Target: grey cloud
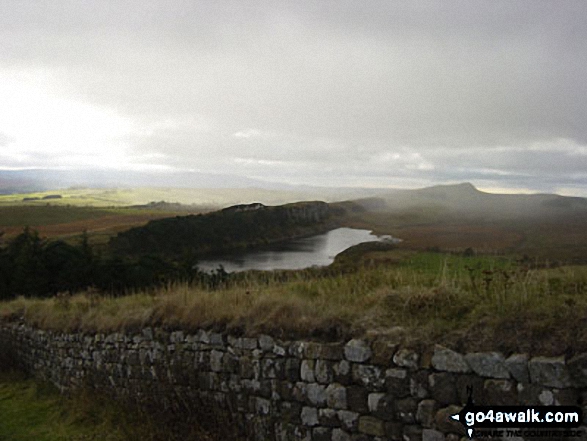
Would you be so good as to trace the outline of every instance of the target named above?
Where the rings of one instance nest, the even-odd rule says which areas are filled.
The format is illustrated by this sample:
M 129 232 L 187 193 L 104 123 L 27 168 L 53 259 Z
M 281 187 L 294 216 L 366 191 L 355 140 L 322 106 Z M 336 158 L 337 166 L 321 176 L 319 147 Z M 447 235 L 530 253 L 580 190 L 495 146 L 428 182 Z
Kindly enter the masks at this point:
M 24 2 L 9 0 L 0 3 L 0 68 L 47 72 L 61 94 L 115 109 L 143 124 L 194 119 L 194 124 L 180 124 L 127 138 L 135 156 L 159 154 L 158 161 L 177 168 L 217 167 L 231 171 L 299 180 L 316 179 L 321 172 L 338 184 L 344 178 L 440 180 L 482 179 L 522 183 L 546 174 L 569 184 L 581 181 L 586 157 L 547 148 L 538 152 L 529 149 L 534 143 L 548 144 L 564 138 L 578 145 L 587 145 L 587 86 L 584 80 L 587 69 L 587 3 L 581 0 L 560 2 L 540 1 L 394 2 L 382 1 L 358 2 L 344 0 L 277 2 L 267 0 L 208 2 L 179 1 Z M 232 135 L 251 129 L 273 136 L 241 138 Z M 197 126 L 199 117 L 206 121 L 205 130 Z

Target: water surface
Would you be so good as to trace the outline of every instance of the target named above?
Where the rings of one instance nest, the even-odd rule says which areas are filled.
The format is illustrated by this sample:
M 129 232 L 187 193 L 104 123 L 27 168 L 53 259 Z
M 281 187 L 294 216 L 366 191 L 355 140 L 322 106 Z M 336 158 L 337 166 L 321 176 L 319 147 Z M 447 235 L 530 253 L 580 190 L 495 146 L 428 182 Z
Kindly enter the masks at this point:
M 367 230 L 347 228 L 338 228 L 323 234 L 292 240 L 271 246 L 227 255 L 212 259 L 198 261 L 198 267 L 204 271 L 212 271 L 222 265 L 227 272 L 234 272 L 250 270 L 301 269 L 316 266 L 326 266 L 332 263 L 336 255 L 349 248 L 360 243 L 375 241 L 386 241 L 395 242 L 399 240 L 388 236 L 374 236 L 371 231 Z

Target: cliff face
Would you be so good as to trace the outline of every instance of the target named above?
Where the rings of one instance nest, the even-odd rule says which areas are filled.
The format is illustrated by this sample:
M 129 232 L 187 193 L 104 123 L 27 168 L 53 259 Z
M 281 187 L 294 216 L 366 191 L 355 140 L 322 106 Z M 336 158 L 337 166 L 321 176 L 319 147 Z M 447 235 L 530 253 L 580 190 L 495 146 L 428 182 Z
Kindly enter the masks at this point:
M 326 202 L 312 201 L 269 207 L 259 203 L 233 206 L 217 212 L 201 215 L 180 216 L 173 218 L 155 220 L 142 227 L 134 228 L 118 234 L 110 243 L 114 251 L 126 254 L 159 254 L 180 255 L 186 251 L 198 254 L 214 253 L 232 249 L 270 243 L 321 232 L 327 228 L 331 213 L 330 206 Z

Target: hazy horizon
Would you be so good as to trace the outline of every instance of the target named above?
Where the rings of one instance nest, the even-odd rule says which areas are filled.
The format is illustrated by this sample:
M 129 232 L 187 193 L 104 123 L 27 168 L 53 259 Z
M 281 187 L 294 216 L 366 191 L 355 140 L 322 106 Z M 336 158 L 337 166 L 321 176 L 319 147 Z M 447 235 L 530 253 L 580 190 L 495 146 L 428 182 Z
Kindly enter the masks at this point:
M 587 87 L 584 80 L 587 69 L 587 3 L 577 0 L 562 2 L 533 1 L 403 2 L 374 1 L 363 4 L 347 1 L 310 2 L 228 1 L 219 3 L 186 1 L 118 2 L 41 1 L 30 3 L 8 0 L 0 3 L 0 138 L 0 170 L 38 169 L 114 173 L 144 173 L 148 176 L 214 175 L 229 181 L 336 187 L 419 188 L 438 184 L 470 182 L 481 190 L 501 192 L 542 192 L 587 196 Z

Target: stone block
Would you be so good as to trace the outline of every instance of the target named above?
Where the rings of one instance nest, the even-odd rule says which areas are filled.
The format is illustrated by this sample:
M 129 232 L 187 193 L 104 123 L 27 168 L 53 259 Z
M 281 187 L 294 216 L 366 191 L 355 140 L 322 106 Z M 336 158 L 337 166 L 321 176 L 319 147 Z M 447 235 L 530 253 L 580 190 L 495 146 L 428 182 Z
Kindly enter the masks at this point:
M 302 407 L 301 413 L 300 415 L 301 421 L 304 426 L 311 427 L 318 425 L 319 421 L 318 420 L 318 410 L 314 407 L 310 407 L 304 406 L 306 407 Z
M 497 352 L 478 352 L 474 353 L 465 354 L 465 360 L 473 371 L 477 374 L 483 377 L 506 379 L 510 378 L 510 373 L 505 364 L 505 360 L 502 354 Z
M 457 393 L 455 385 L 455 376 L 446 372 L 442 372 L 440 373 L 434 373 L 429 375 L 429 386 L 431 397 L 442 405 L 446 405 L 454 403 L 457 401 Z
M 374 417 L 370 416 L 360 416 L 358 424 L 358 431 L 367 435 L 377 436 L 381 437 L 385 436 L 385 426 L 384 421 Z
M 438 403 L 435 401 L 430 399 L 426 399 L 419 402 L 416 413 L 416 421 L 420 423 L 423 427 L 428 428 L 432 428 L 434 423 L 436 412 L 438 408 Z
M 436 344 L 431 361 L 432 366 L 439 371 L 458 373 L 465 373 L 470 372 L 470 368 L 463 355 L 460 354 L 450 349 Z
M 373 365 L 355 364 L 352 368 L 352 375 L 353 381 L 357 384 L 361 385 L 371 390 L 381 389 L 385 383 L 385 377 L 383 374 L 382 369 L 378 367 Z
M 569 372 L 565 363 L 563 355 L 559 357 L 533 357 L 528 363 L 531 382 L 547 386 L 558 388 L 566 388 L 571 386 L 572 384 Z
M 529 383 L 530 381 L 529 373 L 528 368 L 528 354 L 521 354 L 513 354 L 505 360 L 505 364 L 511 375 L 515 380 L 521 383 Z
M 360 413 L 347 410 L 339 410 L 337 412 L 338 418 L 340 422 L 342 427 L 346 430 L 351 432 L 355 432 L 358 428 L 358 420 Z
M 584 388 L 587 387 L 587 353 L 584 353 L 576 355 L 567 362 L 567 366 L 573 383 L 576 387 L 580 387 Z
M 393 362 L 400 367 L 404 367 L 414 369 L 418 367 L 419 354 L 413 350 L 406 348 L 402 348 L 395 353 L 393 357 Z
M 348 361 L 360 363 L 364 362 L 370 359 L 372 351 L 368 344 L 364 341 L 359 339 L 352 339 L 345 345 L 344 349 L 344 353 L 345 357 Z
M 329 407 L 335 409 L 347 409 L 347 397 L 346 388 L 342 385 L 336 383 L 332 383 L 327 387 L 325 391 L 326 395 L 326 402 Z

